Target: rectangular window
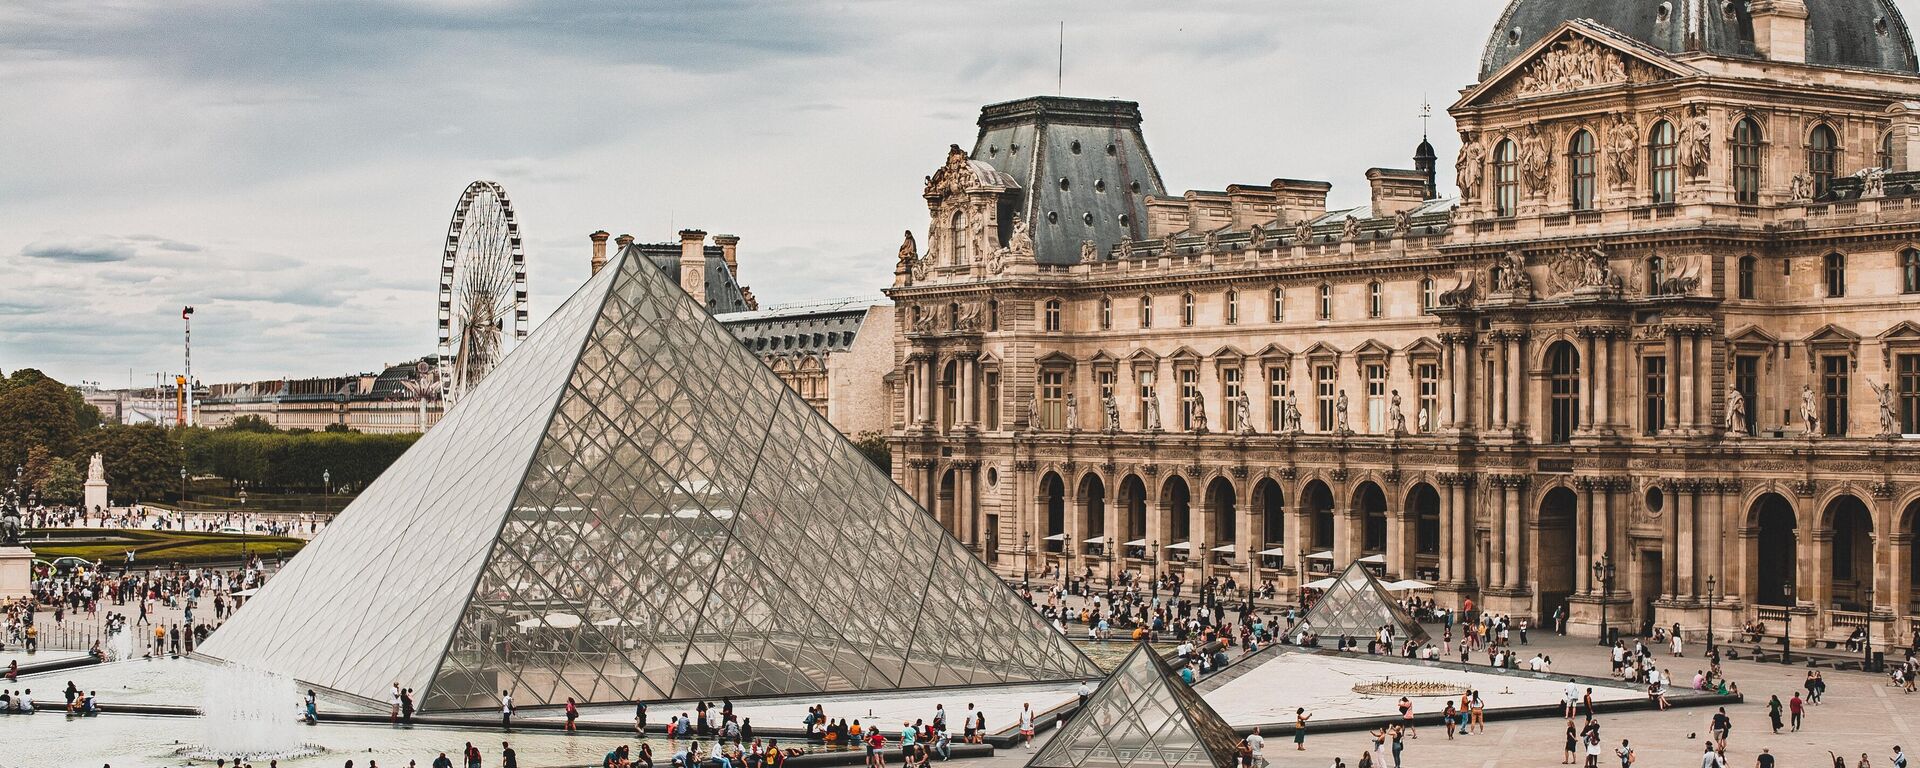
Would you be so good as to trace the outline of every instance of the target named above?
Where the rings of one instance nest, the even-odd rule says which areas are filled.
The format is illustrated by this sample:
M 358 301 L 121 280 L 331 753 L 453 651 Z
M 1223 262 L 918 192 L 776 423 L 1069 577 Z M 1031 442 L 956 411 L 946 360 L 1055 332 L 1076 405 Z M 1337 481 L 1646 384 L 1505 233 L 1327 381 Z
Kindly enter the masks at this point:
M 1227 431 L 1234 431 L 1239 428 L 1238 417 L 1238 399 L 1241 393 L 1241 383 L 1242 371 L 1238 366 L 1220 369 L 1223 392 L 1220 409 L 1222 426 Z
M 1742 431 L 1750 435 L 1756 434 L 1757 415 L 1760 411 L 1757 397 L 1758 387 L 1758 372 L 1761 360 L 1757 355 L 1740 355 L 1735 357 L 1734 372 L 1734 389 L 1743 397 L 1746 414 L 1746 423 L 1736 426 Z
M 1920 250 L 1908 249 L 1900 253 L 1903 293 L 1920 293 Z
M 1672 203 L 1676 200 L 1677 184 L 1677 145 L 1672 124 L 1664 121 L 1655 125 L 1649 154 L 1651 175 L 1652 201 L 1655 205 Z
M 1282 426 L 1281 422 L 1285 407 L 1288 379 L 1288 367 L 1280 364 L 1266 365 L 1267 397 L 1268 401 L 1267 414 L 1268 431 L 1279 432 Z
M 1828 436 L 1844 436 L 1847 432 L 1849 414 L 1848 410 L 1849 360 L 1848 356 L 1824 356 L 1822 360 L 1822 385 L 1824 433 Z
M 1271 296 L 1271 321 L 1275 323 L 1283 322 L 1284 318 L 1284 293 L 1283 289 L 1277 287 L 1272 289 Z
M 1100 301 L 1100 327 L 1104 330 L 1112 329 L 1112 299 L 1109 297 L 1103 297 Z
M 1334 428 L 1335 404 L 1335 367 L 1331 365 L 1320 365 L 1315 367 L 1315 383 L 1319 429 L 1324 432 L 1332 432 Z
M 1368 432 L 1374 434 L 1386 433 L 1386 366 L 1382 364 L 1369 364 L 1364 366 L 1365 377 Z
M 1898 408 L 1902 433 L 1907 435 L 1920 434 L 1920 355 L 1899 355 L 1896 363 Z
M 1000 426 L 1000 397 L 999 374 L 995 372 L 986 372 L 983 378 L 985 418 L 985 428 L 989 431 L 999 430 Z
M 1238 305 L 1238 298 L 1237 291 L 1230 290 L 1225 293 L 1225 323 L 1231 325 L 1237 324 L 1239 318 Z
M 1643 359 L 1643 410 L 1642 423 L 1644 433 L 1650 435 L 1657 433 L 1665 429 L 1666 397 L 1666 358 L 1662 356 L 1648 356 Z
M 1433 422 L 1437 417 L 1438 385 L 1438 363 L 1421 363 L 1416 366 L 1418 385 L 1418 409 L 1412 421 L 1413 429 L 1419 432 L 1430 432 L 1435 426 Z
M 1064 387 L 1066 371 L 1043 371 L 1041 375 L 1041 405 L 1042 409 L 1041 428 L 1051 430 L 1057 430 L 1065 428 Z
M 1322 284 L 1319 288 L 1319 319 L 1324 320 L 1330 320 L 1332 316 L 1332 290 L 1330 284 Z
M 1141 296 L 1140 303 L 1140 327 L 1145 328 L 1151 328 L 1153 325 L 1153 305 L 1151 295 Z
M 1182 430 L 1191 431 L 1195 425 L 1196 403 L 1200 395 L 1198 369 L 1180 369 L 1179 374 L 1181 389 L 1182 416 L 1181 425 Z
M 1152 413 L 1155 405 L 1155 373 L 1152 369 L 1138 370 L 1138 394 L 1141 417 L 1141 429 L 1145 431 L 1151 428 L 1158 429 L 1158 424 L 1157 416 Z
M 1570 183 L 1570 202 L 1573 210 L 1584 211 L 1594 209 L 1596 197 L 1596 176 L 1597 154 L 1596 146 L 1591 133 L 1582 130 L 1575 137 L 1572 144 L 1569 159 Z
M 1737 278 L 1738 298 L 1745 300 L 1755 299 L 1757 294 L 1756 281 L 1757 263 L 1755 257 L 1748 256 L 1738 259 Z

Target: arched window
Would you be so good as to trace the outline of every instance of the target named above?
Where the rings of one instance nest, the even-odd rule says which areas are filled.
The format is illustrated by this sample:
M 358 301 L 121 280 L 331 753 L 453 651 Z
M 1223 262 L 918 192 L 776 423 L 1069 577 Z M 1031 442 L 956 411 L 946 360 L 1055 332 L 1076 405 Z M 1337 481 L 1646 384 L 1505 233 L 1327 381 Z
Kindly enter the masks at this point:
M 954 265 L 964 264 L 968 261 L 967 224 L 964 212 L 956 211 L 951 217 L 947 241 L 949 256 L 949 264 Z
M 1278 323 L 1284 321 L 1284 289 L 1276 286 L 1271 291 L 1271 322 Z
M 1670 204 L 1675 201 L 1677 188 L 1677 144 L 1674 125 L 1668 121 L 1662 120 L 1654 124 L 1649 136 L 1649 152 L 1651 196 L 1653 204 Z
M 1382 285 L 1379 281 L 1373 281 L 1368 284 L 1369 306 L 1369 318 L 1380 318 L 1383 312 Z
M 1112 329 L 1112 301 L 1111 297 L 1102 297 L 1099 304 L 1100 322 L 1100 327 L 1104 330 Z
M 1153 304 L 1151 295 L 1142 295 L 1140 299 L 1140 327 L 1145 328 L 1151 328 L 1153 324 Z
M 1519 189 L 1516 145 L 1511 139 L 1503 140 L 1496 146 L 1494 154 L 1494 197 L 1497 216 L 1508 217 L 1516 215 Z
M 1824 260 L 1824 275 L 1827 297 L 1844 297 L 1846 293 L 1846 259 L 1844 255 L 1836 252 L 1828 254 Z
M 1751 205 L 1758 203 L 1761 184 L 1762 160 L 1761 137 L 1759 126 L 1752 118 L 1743 118 L 1735 125 L 1733 133 L 1732 164 L 1734 189 L 1737 203 Z
M 1920 293 L 1920 250 L 1909 248 L 1900 251 L 1900 261 L 1902 276 L 1902 293 Z
M 1431 314 L 1435 305 L 1435 298 L 1434 281 L 1430 278 L 1423 278 L 1420 285 L 1422 314 Z
M 959 330 L 961 310 L 958 303 L 950 303 L 947 313 L 948 327 L 948 331 L 955 331 Z
M 1572 209 L 1578 211 L 1590 210 L 1595 206 L 1597 153 L 1593 136 L 1588 130 L 1578 130 L 1571 139 L 1568 148 L 1570 183 L 1570 200 Z
M 1225 294 L 1224 320 L 1226 324 L 1231 325 L 1237 324 L 1238 320 L 1238 299 L 1237 290 L 1229 289 Z
M 1838 143 L 1834 131 L 1826 125 L 1818 125 L 1810 133 L 1807 152 L 1807 160 L 1808 170 L 1813 182 L 1813 193 L 1816 198 L 1826 196 L 1835 174 L 1838 150 Z
M 1564 340 L 1553 344 L 1549 351 L 1550 385 L 1550 443 L 1567 443 L 1579 426 L 1580 384 L 1579 356 L 1573 345 Z
M 1322 320 L 1330 320 L 1332 316 L 1332 290 L 1330 284 L 1322 283 L 1319 288 L 1319 318 Z
M 1044 327 L 1047 332 L 1057 332 L 1061 330 L 1062 324 L 1062 302 L 1058 299 L 1049 299 L 1044 306 Z
M 1183 294 L 1181 312 L 1181 322 L 1182 326 L 1190 326 L 1194 325 L 1196 315 L 1195 310 L 1196 302 L 1194 294 L 1188 292 Z
M 989 330 L 999 332 L 999 309 L 997 300 L 989 300 L 987 307 Z
M 1738 262 L 1737 277 L 1738 298 L 1748 300 L 1755 299 L 1757 294 L 1756 284 L 1757 270 L 1757 261 L 1754 256 L 1748 255 L 1740 258 Z
M 1877 160 L 1880 168 L 1889 171 L 1893 170 L 1894 138 L 1892 131 L 1882 135 L 1879 145 Z
M 1646 274 L 1647 278 L 1646 293 L 1650 295 L 1657 295 L 1661 293 L 1665 275 L 1663 258 L 1657 255 L 1647 257 L 1646 263 L 1647 267 Z

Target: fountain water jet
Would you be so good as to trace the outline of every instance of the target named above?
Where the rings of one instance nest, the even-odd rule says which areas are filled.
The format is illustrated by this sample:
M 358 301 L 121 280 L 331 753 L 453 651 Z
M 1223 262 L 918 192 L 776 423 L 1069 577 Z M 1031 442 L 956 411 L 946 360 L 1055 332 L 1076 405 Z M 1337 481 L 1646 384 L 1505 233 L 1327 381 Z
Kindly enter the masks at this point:
M 218 665 L 207 670 L 201 701 L 202 720 L 205 730 L 200 746 L 192 754 L 207 757 L 242 757 L 255 758 L 284 757 L 313 753 L 314 749 L 300 744 L 300 726 L 296 717 L 300 699 L 295 682 L 289 677 L 241 665 Z

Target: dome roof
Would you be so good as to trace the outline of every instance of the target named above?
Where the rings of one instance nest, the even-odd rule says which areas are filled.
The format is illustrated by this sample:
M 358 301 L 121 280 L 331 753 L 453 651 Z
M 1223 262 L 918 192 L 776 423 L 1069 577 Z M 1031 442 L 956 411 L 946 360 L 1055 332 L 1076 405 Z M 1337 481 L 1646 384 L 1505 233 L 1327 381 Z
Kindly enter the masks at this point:
M 1661 50 L 1676 53 L 1696 51 L 1733 56 L 1755 56 L 1753 26 L 1746 0 L 1512 0 L 1493 30 L 1483 54 L 1480 79 L 1485 80 L 1566 20 L 1586 18 Z M 1807 11 L 1807 62 L 1811 64 L 1870 68 L 1912 73 L 1918 69 L 1910 33 L 1893 0 L 1804 0 Z

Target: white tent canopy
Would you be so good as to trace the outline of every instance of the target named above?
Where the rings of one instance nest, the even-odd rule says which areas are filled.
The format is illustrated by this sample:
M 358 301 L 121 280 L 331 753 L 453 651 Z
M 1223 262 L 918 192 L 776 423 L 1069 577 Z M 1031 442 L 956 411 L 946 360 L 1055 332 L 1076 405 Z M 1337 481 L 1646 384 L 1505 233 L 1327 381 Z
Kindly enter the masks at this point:
M 1258 554 L 1262 556 L 1283 556 L 1286 550 L 1282 547 L 1274 547 L 1258 551 Z
M 1331 561 L 1333 558 L 1333 553 L 1330 551 L 1322 551 L 1308 555 L 1308 559 L 1326 560 Z
M 1435 588 L 1434 585 L 1422 581 L 1411 579 L 1405 579 L 1388 583 L 1382 586 L 1389 591 L 1416 591 L 1431 590 Z
M 1045 541 L 1064 541 L 1068 539 L 1068 534 L 1063 533 L 1043 537 Z
M 1306 583 L 1302 587 L 1318 590 L 1324 590 L 1329 588 L 1335 584 L 1335 579 L 1331 578 L 1324 578 Z
M 1106 543 L 1106 537 L 1103 535 L 1086 539 L 1083 543 L 1088 544 L 1102 544 Z
M 1186 550 L 1191 548 L 1191 543 L 1183 541 L 1168 545 L 1164 549 L 1175 550 Z
M 543 617 L 533 617 L 517 622 L 517 626 L 524 628 L 535 628 L 543 625 L 561 629 L 569 629 L 578 627 L 581 623 L 581 618 L 575 614 L 557 612 L 548 614 Z
M 1385 557 L 1379 554 L 1375 554 L 1359 558 L 1359 562 L 1366 563 L 1385 564 Z
M 1134 547 L 1146 546 L 1147 540 L 1143 538 L 1125 542 L 1123 546 Z
M 1221 553 L 1226 553 L 1230 554 L 1236 552 L 1234 545 L 1227 544 L 1215 547 L 1211 549 L 1212 552 Z

